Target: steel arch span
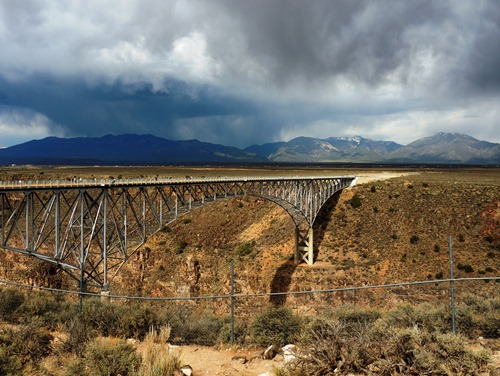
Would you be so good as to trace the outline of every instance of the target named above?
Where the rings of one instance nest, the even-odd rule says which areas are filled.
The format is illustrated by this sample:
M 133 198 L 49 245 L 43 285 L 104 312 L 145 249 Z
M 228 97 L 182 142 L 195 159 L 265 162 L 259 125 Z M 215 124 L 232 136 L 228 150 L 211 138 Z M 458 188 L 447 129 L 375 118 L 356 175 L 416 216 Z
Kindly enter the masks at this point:
M 337 192 L 353 184 L 355 178 L 350 176 L 328 177 L 271 177 L 180 179 L 128 180 L 38 181 L 0 182 L 0 206 L 1 210 L 0 227 L 0 248 L 33 256 L 58 266 L 80 283 L 82 289 L 89 285 L 109 292 L 109 284 L 125 262 L 150 236 L 182 215 L 208 202 L 246 195 L 258 196 L 278 204 L 291 216 L 295 225 L 295 262 L 313 263 L 313 225 L 317 215 L 327 200 Z

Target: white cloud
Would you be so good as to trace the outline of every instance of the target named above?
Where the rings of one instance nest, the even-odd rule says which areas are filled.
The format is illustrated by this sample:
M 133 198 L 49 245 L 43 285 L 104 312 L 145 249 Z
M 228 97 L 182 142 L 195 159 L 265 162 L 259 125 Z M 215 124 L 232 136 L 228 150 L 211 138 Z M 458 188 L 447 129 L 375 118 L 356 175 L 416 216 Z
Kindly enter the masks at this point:
M 64 136 L 63 130 L 44 115 L 25 109 L 0 106 L 0 146 L 4 147 L 22 143 L 34 139 L 44 138 L 50 136 Z

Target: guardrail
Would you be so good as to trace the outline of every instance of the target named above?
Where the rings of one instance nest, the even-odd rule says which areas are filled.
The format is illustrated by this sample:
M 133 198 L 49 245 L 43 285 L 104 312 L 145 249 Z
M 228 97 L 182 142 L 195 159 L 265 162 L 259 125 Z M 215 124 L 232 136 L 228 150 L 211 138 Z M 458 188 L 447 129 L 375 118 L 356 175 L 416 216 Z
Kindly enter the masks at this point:
M 73 179 L 51 180 L 29 180 L 7 181 L 0 181 L 0 189 L 46 188 L 62 188 L 85 187 L 101 187 L 124 186 L 152 185 L 173 184 L 202 183 L 233 182 L 264 181 L 310 180 L 343 179 L 354 179 L 354 176 L 300 176 L 286 177 L 280 176 L 236 177 L 230 177 L 225 176 L 221 177 L 194 177 L 176 178 L 172 177 L 160 178 L 152 178 L 146 179 L 142 178 L 130 179 L 85 179 L 77 178 Z

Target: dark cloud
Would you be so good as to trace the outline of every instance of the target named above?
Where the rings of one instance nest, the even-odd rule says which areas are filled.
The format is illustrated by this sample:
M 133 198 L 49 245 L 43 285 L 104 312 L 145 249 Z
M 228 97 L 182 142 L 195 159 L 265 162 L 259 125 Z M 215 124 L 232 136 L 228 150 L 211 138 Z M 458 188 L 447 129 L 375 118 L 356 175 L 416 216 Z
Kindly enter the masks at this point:
M 471 48 L 467 52 L 465 56 L 464 66 L 466 85 L 472 87 L 477 92 L 487 92 L 494 91 L 500 93 L 500 3 L 496 2 L 490 2 L 484 4 L 480 12 L 475 21 L 475 32 L 472 38 Z
M 226 5 L 234 17 L 238 19 L 246 39 L 248 55 L 254 56 L 273 71 L 272 76 L 281 84 L 285 84 L 291 80 L 321 80 L 327 77 L 346 76 L 359 82 L 375 85 L 385 80 L 386 76 L 402 66 L 407 68 L 413 56 L 421 50 L 432 48 L 432 44 L 428 38 L 432 37 L 432 29 L 444 21 L 450 16 L 443 7 L 443 2 L 427 1 L 413 1 L 407 2 L 385 1 L 372 2 L 351 0 L 347 1 L 323 1 L 305 2 L 300 0 L 270 1 L 261 1 L 241 2 L 227 1 Z
M 196 86 L 170 79 L 164 83 L 164 91 L 155 92 L 151 84 L 145 83 L 126 84 L 119 81 L 112 84 L 90 85 L 78 79 L 57 79 L 51 76 L 39 75 L 22 82 L 10 82 L 0 78 L 0 101 L 5 105 L 31 109 L 50 118 L 54 124 L 64 124 L 65 134 L 69 136 L 99 136 L 105 133 L 121 134 L 126 133 L 150 133 L 172 139 L 197 138 L 246 146 L 245 142 L 263 134 L 261 127 L 270 125 L 257 123 L 256 116 L 261 105 L 228 97 L 208 86 Z M 187 131 L 184 127 L 193 128 Z
M 172 139 L 198 138 L 207 141 L 243 146 L 304 135 L 327 137 L 354 132 L 374 138 L 390 138 L 400 142 L 409 141 L 438 130 L 463 132 L 479 138 L 498 141 L 500 80 L 500 6 L 496 0 L 417 0 L 413 1 L 315 0 L 224 0 L 132 1 L 110 0 L 105 7 L 100 1 L 60 2 L 27 0 L 0 2 L 0 130 L 13 131 L 23 118 L 40 133 L 97 136 L 109 133 L 149 133 Z

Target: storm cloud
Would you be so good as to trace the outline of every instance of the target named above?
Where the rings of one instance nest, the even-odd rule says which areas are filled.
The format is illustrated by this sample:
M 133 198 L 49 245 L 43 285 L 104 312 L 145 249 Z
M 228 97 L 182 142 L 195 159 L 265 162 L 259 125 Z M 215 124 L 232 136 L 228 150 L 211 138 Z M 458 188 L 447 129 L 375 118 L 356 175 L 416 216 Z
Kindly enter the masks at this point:
M 0 147 L 47 136 L 100 136 L 105 134 L 148 133 L 171 139 L 196 139 L 241 147 L 302 136 L 326 137 L 356 135 L 405 143 L 440 131 L 461 132 L 483 140 L 500 143 L 500 4 L 494 0 L 403 1 L 257 0 L 168 1 L 152 0 L 62 1 L 0 0 Z

